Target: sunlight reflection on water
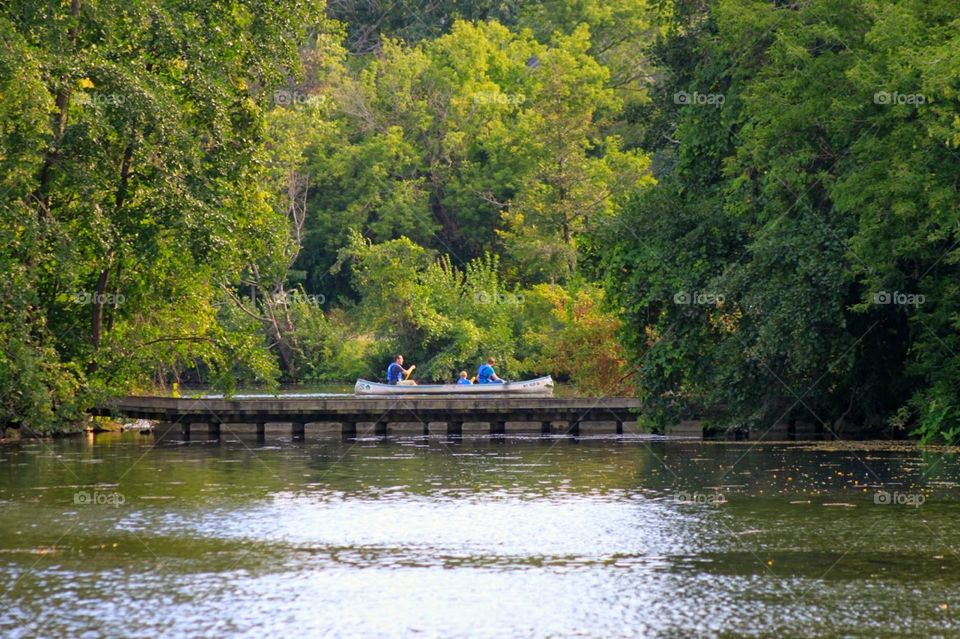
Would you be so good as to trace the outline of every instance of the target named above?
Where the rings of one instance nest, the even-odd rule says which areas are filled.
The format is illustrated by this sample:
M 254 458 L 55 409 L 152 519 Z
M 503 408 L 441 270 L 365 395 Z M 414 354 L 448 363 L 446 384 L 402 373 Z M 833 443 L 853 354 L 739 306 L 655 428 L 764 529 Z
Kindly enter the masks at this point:
M 960 563 L 955 555 L 958 469 L 954 455 L 911 452 L 862 455 L 779 446 L 720 445 L 606 438 L 568 442 L 467 440 L 455 445 L 420 439 L 352 444 L 332 441 L 158 445 L 134 435 L 106 435 L 92 443 L 79 439 L 0 450 L 0 590 L 8 592 L 0 616 L 0 635 L 7 637 L 60 636 L 409 636 L 465 637 L 795 635 L 952 635 L 959 629 Z M 930 494 L 922 509 L 877 506 L 866 483 L 877 479 Z M 77 493 L 122 495 L 121 505 L 76 503 Z M 694 502 L 690 496 L 724 494 L 722 503 Z

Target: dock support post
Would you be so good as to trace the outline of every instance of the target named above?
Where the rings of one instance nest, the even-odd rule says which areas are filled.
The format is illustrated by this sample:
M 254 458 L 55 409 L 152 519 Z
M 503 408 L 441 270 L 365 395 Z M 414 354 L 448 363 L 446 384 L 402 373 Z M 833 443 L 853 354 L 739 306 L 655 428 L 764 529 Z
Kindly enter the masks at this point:
M 425 436 L 429 436 L 430 432 L 429 431 L 429 421 L 423 421 L 422 423 L 423 431 L 423 435 Z
M 220 439 L 221 433 L 221 424 L 215 421 L 207 422 L 207 433 L 208 439 Z
M 374 432 L 375 436 L 380 437 L 387 437 L 387 423 L 384 419 L 380 419 L 375 423 L 374 428 Z
M 292 438 L 295 440 L 303 440 L 305 436 L 305 422 L 292 422 Z
M 568 434 L 574 437 L 580 436 L 580 430 L 581 422 L 579 418 L 569 421 L 569 427 Z
M 463 433 L 463 421 L 451 421 L 447 420 L 447 435 L 454 437 L 462 437 Z
M 357 434 L 357 427 L 356 422 L 346 422 L 341 422 L 341 434 L 342 438 L 347 439 L 352 438 L 356 438 Z
M 490 434 L 496 436 L 504 436 L 506 431 L 506 422 L 502 420 L 490 421 Z
M 180 427 L 180 432 L 181 440 L 186 441 L 190 441 L 191 428 L 191 424 L 188 422 L 181 422 Z
M 263 442 L 265 439 L 265 422 L 256 422 L 256 437 L 258 442 Z
M 623 435 L 624 423 L 622 420 L 618 419 L 616 421 L 616 434 L 619 435 Z
M 552 433 L 552 421 L 541 421 L 541 427 L 540 431 L 541 435 L 548 435 Z

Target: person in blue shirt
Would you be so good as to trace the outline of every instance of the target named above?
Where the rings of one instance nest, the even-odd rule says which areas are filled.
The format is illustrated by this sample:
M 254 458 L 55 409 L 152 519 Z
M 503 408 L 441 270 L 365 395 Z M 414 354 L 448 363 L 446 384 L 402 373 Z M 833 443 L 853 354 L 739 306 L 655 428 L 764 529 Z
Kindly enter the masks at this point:
M 493 367 L 496 363 L 494 357 L 489 357 L 486 364 L 481 365 L 478 370 L 477 381 L 478 384 L 498 383 L 504 383 L 504 380 L 498 377 Z
M 466 371 L 460 371 L 459 378 L 456 383 L 459 385 L 471 385 L 472 383 L 470 379 L 468 379 L 468 375 Z
M 386 376 L 388 384 L 395 385 L 402 382 L 411 383 L 416 383 L 414 382 L 406 382 L 406 380 L 416 367 L 415 365 L 411 365 L 407 370 L 403 368 L 404 357 L 398 354 L 395 358 L 395 361 L 388 366 Z

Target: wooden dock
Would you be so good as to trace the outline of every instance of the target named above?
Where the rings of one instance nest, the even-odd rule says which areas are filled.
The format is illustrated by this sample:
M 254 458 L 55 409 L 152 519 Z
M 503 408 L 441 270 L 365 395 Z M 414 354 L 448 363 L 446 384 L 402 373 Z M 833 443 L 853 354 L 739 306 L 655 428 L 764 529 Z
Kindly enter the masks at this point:
M 634 398 L 470 397 L 441 397 L 433 396 L 411 397 L 299 397 L 291 395 L 263 398 L 178 398 L 147 396 L 130 396 L 93 409 L 93 415 L 145 419 L 179 426 L 180 435 L 188 439 L 192 431 L 203 428 L 208 437 L 219 437 L 222 424 L 255 424 L 257 436 L 262 436 L 268 423 L 290 424 L 292 438 L 304 438 L 306 426 L 313 423 L 339 423 L 343 437 L 357 437 L 357 424 L 372 424 L 375 436 L 387 436 L 389 423 L 422 423 L 424 434 L 429 434 L 431 425 L 444 424 L 447 436 L 462 436 L 464 423 L 487 422 L 491 435 L 506 435 L 506 422 L 525 422 L 538 424 L 542 435 L 557 432 L 578 436 L 583 422 L 614 422 L 616 434 L 623 434 L 623 424 L 635 421 L 640 402 Z

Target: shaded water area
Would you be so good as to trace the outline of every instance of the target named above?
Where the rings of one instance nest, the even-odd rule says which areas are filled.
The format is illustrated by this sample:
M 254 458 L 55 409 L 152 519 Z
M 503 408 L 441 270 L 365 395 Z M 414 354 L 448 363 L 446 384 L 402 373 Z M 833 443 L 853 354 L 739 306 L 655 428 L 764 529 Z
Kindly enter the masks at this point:
M 464 439 L 410 437 L 387 440 L 271 439 L 261 443 L 225 435 L 219 443 L 159 441 L 146 434 L 107 434 L 0 448 L 0 637 L 134 637 L 441 636 L 448 637 L 647 636 L 957 636 L 960 631 L 960 470 L 954 453 L 864 446 L 843 450 L 824 444 L 719 443 L 635 437 Z

